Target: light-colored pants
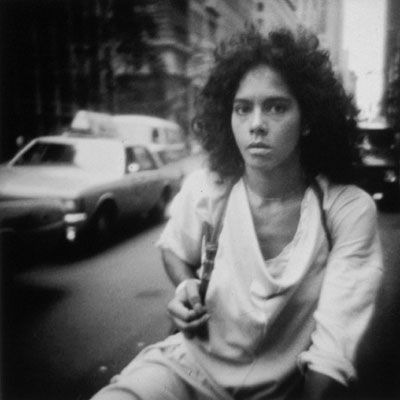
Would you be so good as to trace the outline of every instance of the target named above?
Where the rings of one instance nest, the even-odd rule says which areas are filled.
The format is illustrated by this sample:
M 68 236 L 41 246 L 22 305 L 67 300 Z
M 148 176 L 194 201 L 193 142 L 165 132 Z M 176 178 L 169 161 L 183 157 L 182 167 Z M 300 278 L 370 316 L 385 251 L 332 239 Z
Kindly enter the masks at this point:
M 113 378 L 110 384 L 97 393 L 91 400 L 234 400 L 223 388 L 217 385 L 188 354 L 179 334 L 169 337 L 164 341 L 146 348 L 118 375 Z

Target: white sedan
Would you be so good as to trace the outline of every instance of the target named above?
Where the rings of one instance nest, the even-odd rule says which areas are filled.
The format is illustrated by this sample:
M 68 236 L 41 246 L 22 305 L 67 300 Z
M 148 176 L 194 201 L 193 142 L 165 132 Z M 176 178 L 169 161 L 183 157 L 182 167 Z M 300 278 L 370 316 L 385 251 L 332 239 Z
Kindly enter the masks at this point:
M 57 199 L 62 203 L 64 215 L 65 237 L 68 241 L 74 241 L 81 237 L 95 238 L 97 243 L 107 241 L 120 220 L 125 217 L 136 215 L 150 215 L 156 218 L 163 217 L 165 207 L 179 186 L 182 176 L 177 176 L 159 165 L 148 148 L 143 145 L 131 145 L 120 140 L 69 135 L 47 136 L 36 138 L 23 149 L 6 165 L 0 168 L 0 200 L 35 199 Z

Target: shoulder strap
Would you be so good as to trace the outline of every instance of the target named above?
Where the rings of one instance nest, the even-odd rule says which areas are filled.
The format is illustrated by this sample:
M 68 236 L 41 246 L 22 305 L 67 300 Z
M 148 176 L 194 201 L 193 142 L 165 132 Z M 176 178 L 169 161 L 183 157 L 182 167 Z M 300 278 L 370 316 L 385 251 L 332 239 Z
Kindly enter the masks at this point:
M 221 203 L 215 224 L 215 225 L 212 230 L 210 237 L 210 242 L 215 244 L 218 245 L 218 241 L 220 233 L 221 233 L 223 222 L 224 217 L 226 213 L 227 204 L 229 199 L 230 194 L 232 190 L 233 184 L 234 183 L 230 182 L 225 193 Z
M 228 185 L 220 206 L 218 211 L 217 218 L 215 224 L 211 228 L 211 233 L 207 228 L 205 239 L 205 251 L 204 258 L 202 262 L 202 273 L 199 292 L 202 302 L 204 303 L 205 296 L 210 278 L 214 267 L 214 262 L 216 254 L 218 247 L 218 240 L 222 229 L 223 221 L 226 211 L 228 201 L 233 187 L 236 181 L 231 180 Z
M 323 200 L 324 196 L 323 191 L 321 187 L 316 178 L 312 178 L 311 181 L 311 187 L 313 188 L 318 200 L 321 217 L 323 227 L 328 243 L 328 247 L 330 252 L 331 251 L 333 246 L 332 238 L 328 227 L 326 213 L 323 207 Z

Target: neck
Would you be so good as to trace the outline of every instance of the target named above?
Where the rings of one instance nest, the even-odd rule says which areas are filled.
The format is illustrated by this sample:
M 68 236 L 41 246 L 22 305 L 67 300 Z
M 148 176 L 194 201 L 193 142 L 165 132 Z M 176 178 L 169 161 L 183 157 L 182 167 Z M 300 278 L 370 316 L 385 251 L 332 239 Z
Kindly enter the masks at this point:
M 306 187 L 306 177 L 301 167 L 284 172 L 271 172 L 265 173 L 264 171 L 254 170 L 246 170 L 244 176 L 244 181 L 248 189 L 257 196 L 267 201 L 277 201 L 286 199 L 302 193 Z

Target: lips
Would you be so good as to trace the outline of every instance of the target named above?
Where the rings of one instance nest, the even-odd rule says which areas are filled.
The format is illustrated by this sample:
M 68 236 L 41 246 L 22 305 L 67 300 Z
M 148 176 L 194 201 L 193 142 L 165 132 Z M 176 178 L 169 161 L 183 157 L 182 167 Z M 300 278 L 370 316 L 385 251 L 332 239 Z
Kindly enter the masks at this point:
M 252 144 L 248 145 L 248 149 L 255 149 L 270 150 L 271 148 L 272 147 L 262 142 L 256 142 L 254 143 L 250 143 Z

